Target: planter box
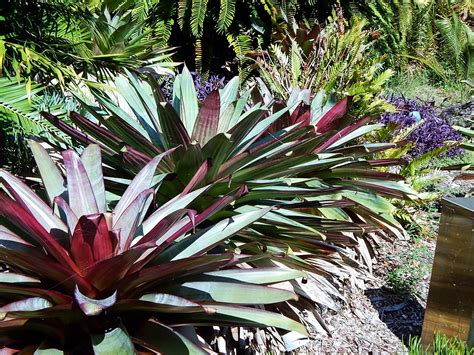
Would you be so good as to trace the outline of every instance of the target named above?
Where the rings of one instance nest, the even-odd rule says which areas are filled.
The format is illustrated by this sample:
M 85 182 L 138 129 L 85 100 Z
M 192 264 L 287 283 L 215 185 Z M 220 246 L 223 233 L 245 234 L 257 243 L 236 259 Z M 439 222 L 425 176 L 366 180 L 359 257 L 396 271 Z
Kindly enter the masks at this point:
M 442 211 L 429 292 L 422 333 L 422 343 L 427 345 L 432 342 L 434 334 L 438 332 L 450 336 L 456 336 L 472 345 L 474 341 L 474 204 L 474 198 L 449 198 L 442 201 Z

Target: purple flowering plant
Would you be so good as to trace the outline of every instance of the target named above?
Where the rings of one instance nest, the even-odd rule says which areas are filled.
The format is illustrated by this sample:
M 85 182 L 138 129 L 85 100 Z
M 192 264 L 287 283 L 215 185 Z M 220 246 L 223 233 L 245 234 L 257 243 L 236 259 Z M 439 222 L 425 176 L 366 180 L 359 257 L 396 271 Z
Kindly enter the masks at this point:
M 413 157 L 417 157 L 435 148 L 443 146 L 446 141 L 461 141 L 462 137 L 445 119 L 440 117 L 434 105 L 434 102 L 424 102 L 420 100 L 410 99 L 402 97 L 392 97 L 389 102 L 396 107 L 396 112 L 383 114 L 381 118 L 382 123 L 393 123 L 397 125 L 399 129 L 408 128 L 420 122 L 422 123 L 407 136 L 407 140 L 413 143 L 413 148 L 407 153 Z M 453 148 L 446 153 L 447 156 L 454 156 L 462 154 L 461 148 Z
M 200 102 L 203 102 L 212 91 L 216 89 L 222 89 L 226 82 L 225 77 L 215 74 L 211 74 L 208 79 L 203 81 L 202 77 L 199 73 L 195 72 L 190 72 L 194 80 L 194 84 L 196 91 L 197 97 Z M 165 79 L 161 87 L 163 94 L 168 101 L 172 100 L 173 85 L 174 77 L 170 77 Z

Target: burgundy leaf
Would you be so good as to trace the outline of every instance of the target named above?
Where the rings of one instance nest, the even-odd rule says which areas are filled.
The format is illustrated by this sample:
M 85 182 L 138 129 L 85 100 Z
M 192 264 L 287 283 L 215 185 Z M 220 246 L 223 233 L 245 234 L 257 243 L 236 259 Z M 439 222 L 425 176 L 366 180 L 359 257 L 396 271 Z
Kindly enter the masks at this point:
M 351 97 L 346 97 L 334 105 L 328 112 L 326 112 L 323 116 L 315 125 L 317 133 L 324 133 L 330 130 L 337 128 L 340 121 L 348 112 L 351 105 L 352 101 Z
M 71 120 L 80 128 L 84 131 L 91 135 L 95 137 L 100 137 L 100 141 L 109 147 L 116 151 L 120 150 L 124 143 L 122 140 L 115 135 L 109 130 L 95 123 L 81 115 L 75 112 L 71 112 L 70 115 Z
M 90 267 L 97 262 L 112 257 L 117 243 L 115 236 L 109 231 L 106 219 L 103 214 L 94 214 L 96 215 L 83 216 L 80 218 L 74 231 L 71 242 L 71 252 L 78 265 L 84 270 Z
M 60 245 L 46 231 L 36 220 L 34 217 L 25 210 L 17 203 L 4 195 L 0 193 L 0 215 L 8 220 L 13 224 L 24 231 L 39 242 L 45 249 L 63 265 L 69 267 L 72 271 L 78 275 L 82 275 L 81 271 Z
M 335 134 L 330 138 L 327 140 L 325 140 L 323 144 L 317 147 L 314 151 L 315 155 L 322 152 L 340 139 L 343 138 L 357 129 L 367 123 L 370 119 L 371 118 L 365 118 L 355 122 L 349 126 L 342 129 Z
M 120 154 L 126 165 L 130 165 L 134 167 L 138 171 L 140 170 L 153 159 L 148 156 L 148 155 L 142 153 L 135 149 L 130 146 L 126 146 L 121 149 L 121 153 Z
M 204 102 L 199 111 L 193 130 L 192 136 L 192 140 L 196 140 L 202 147 L 213 137 L 217 134 L 219 121 L 220 107 L 220 98 L 218 90 L 214 90 L 207 97 Z
M 209 170 L 209 162 L 205 161 L 199 168 L 196 172 L 195 174 L 186 186 L 181 194 L 185 195 L 186 194 L 193 190 L 200 185 L 203 181 L 207 174 Z
M 47 112 L 41 112 L 41 115 L 47 119 L 52 125 L 56 127 L 60 130 L 64 132 L 78 142 L 86 146 L 90 144 L 96 144 L 100 146 L 102 151 L 103 151 L 109 155 L 113 155 L 114 151 L 107 146 L 99 142 L 95 139 L 85 134 L 79 130 L 69 125 L 64 122 L 58 117 L 51 114 Z
M 130 249 L 121 254 L 99 262 L 95 264 L 87 270 L 86 276 L 90 281 L 100 292 L 110 288 L 114 288 L 116 283 L 125 277 L 134 263 L 142 254 L 144 250 L 138 249 Z

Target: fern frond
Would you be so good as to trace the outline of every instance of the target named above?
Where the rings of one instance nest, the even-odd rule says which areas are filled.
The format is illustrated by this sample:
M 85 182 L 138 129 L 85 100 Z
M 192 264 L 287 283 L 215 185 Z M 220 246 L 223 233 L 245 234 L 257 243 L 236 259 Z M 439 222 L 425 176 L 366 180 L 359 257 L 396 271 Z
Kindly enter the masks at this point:
M 298 45 L 295 40 L 291 39 L 291 50 L 290 54 L 291 62 L 291 84 L 295 87 L 297 87 L 301 73 L 301 68 L 303 60 L 300 47 Z
M 204 22 L 206 14 L 208 0 L 193 0 L 191 8 L 191 16 L 190 25 L 192 34 L 196 37 L 200 37 L 202 34 Z
M 178 1 L 177 20 L 178 24 L 181 30 L 183 30 L 185 21 L 186 12 L 188 8 L 188 4 L 189 0 L 180 0 Z
M 217 24 L 216 26 L 216 30 L 220 33 L 222 33 L 229 28 L 235 16 L 235 12 L 236 0 L 221 0 L 219 15 Z

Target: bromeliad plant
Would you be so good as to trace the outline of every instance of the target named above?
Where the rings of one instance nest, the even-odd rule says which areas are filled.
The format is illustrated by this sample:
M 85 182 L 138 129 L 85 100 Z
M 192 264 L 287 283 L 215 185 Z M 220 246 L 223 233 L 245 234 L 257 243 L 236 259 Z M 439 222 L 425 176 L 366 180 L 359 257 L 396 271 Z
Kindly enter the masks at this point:
M 180 194 L 212 184 L 210 188 L 193 202 L 198 208 L 208 208 L 208 200 L 236 189 L 241 184 L 248 185 L 249 193 L 234 202 L 235 209 L 222 211 L 226 216 L 239 212 L 254 211 L 269 205 L 278 205 L 280 209 L 268 213 L 257 223 L 239 233 L 227 247 L 256 255 L 272 252 L 290 256 L 281 261 L 292 268 L 316 271 L 314 277 L 319 277 L 321 290 L 314 300 L 334 306 L 328 295 L 339 295 L 336 289 L 328 284 L 327 279 L 351 277 L 360 266 L 354 258 L 370 263 L 363 233 L 381 229 L 398 235 L 400 226 L 392 215 L 395 208 L 387 198 L 406 198 L 412 194 L 411 190 L 399 182 L 402 178 L 395 174 L 379 171 L 378 167 L 401 163 L 398 159 L 374 160 L 370 158 L 373 153 L 392 147 L 393 144 L 358 144 L 357 139 L 362 135 L 380 127 L 380 124 L 368 125 L 369 119 L 355 120 L 347 115 L 350 97 L 335 103 L 329 100 L 324 104 L 320 95 L 313 98 L 309 108 L 299 98 L 310 94 L 296 91 L 287 105 L 279 108 L 271 103 L 249 105 L 250 98 L 259 95 L 254 91 L 238 95 L 239 84 L 237 78 L 232 79 L 222 90 L 212 92 L 199 107 L 190 73 L 186 69 L 176 78 L 172 102 L 168 103 L 162 96 L 156 83 L 151 78 L 148 84 L 140 81 L 133 75 L 117 79 L 114 94 L 121 93 L 120 105 L 102 93 L 97 93 L 96 98 L 100 106 L 83 104 L 90 111 L 90 119 L 74 113 L 70 118 L 80 129 L 66 124 L 50 114 L 44 114 L 51 122 L 82 144 L 93 142 L 99 145 L 104 153 L 108 185 L 121 195 L 123 178 L 134 173 L 148 163 L 153 156 L 172 148 L 177 150 L 164 158 L 157 170 L 175 178 L 163 182 L 157 201 L 165 201 Z
M 253 256 L 217 250 L 207 253 L 215 246 L 269 212 L 271 207 L 237 215 L 200 228 L 206 220 L 245 192 L 245 186 L 215 199 L 209 207 L 198 212 L 186 206 L 211 187 L 207 186 L 190 192 L 189 188 L 156 209 L 152 198 L 165 175 L 155 175 L 155 170 L 171 155 L 172 149 L 152 158 L 134 178 L 112 210 L 108 202 L 102 174 L 100 150 L 96 144 L 86 147 L 81 156 L 70 150 L 63 152 L 66 179 L 43 148 L 37 142 L 30 142 L 45 187 L 48 202 L 44 201 L 20 180 L 6 171 L 0 170 L 0 177 L 4 192 L 0 192 L 0 261 L 4 267 L 0 274 L 0 337 L 2 346 L 17 350 L 58 349 L 68 353 L 123 354 L 140 353 L 206 353 L 205 346 L 198 341 L 192 327 L 205 325 L 270 326 L 306 333 L 302 325 L 281 315 L 253 307 L 296 299 L 294 292 L 265 286 L 303 276 L 300 272 L 275 268 L 241 267 L 263 259 L 263 255 Z

